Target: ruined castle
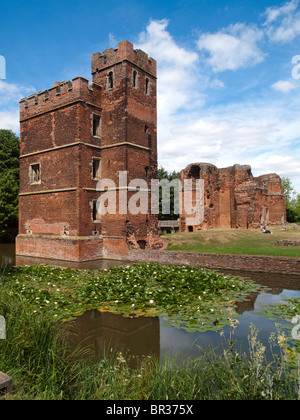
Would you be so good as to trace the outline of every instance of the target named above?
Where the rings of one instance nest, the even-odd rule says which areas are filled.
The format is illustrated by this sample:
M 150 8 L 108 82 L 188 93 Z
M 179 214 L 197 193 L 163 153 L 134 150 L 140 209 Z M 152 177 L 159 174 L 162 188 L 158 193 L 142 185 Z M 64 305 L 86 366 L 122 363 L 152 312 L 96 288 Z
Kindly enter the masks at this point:
M 118 185 L 118 173 L 126 170 L 128 182 L 136 178 L 143 179 L 150 186 L 151 179 L 157 177 L 157 111 L 156 86 L 157 66 L 156 61 L 140 50 L 134 50 L 131 43 L 124 41 L 119 44 L 117 49 L 109 49 L 92 55 L 92 82 L 80 77 L 68 82 L 56 83 L 49 89 L 20 100 L 21 147 L 20 164 L 19 232 L 16 242 L 16 255 L 75 261 L 87 261 L 107 257 L 114 253 L 125 254 L 128 248 L 155 248 L 161 245 L 157 232 L 157 215 L 147 214 L 130 214 L 125 208 L 136 189 Z M 96 200 L 106 191 L 96 188 L 100 179 L 114 180 L 117 207 L 116 214 L 100 214 Z M 119 212 L 119 203 L 123 204 L 123 211 Z
M 196 222 L 188 224 L 187 220 L 193 221 L 196 216 L 196 212 L 192 215 L 193 209 L 187 211 L 191 214 L 186 214 L 183 197 L 183 209 L 180 218 L 180 231 L 195 231 L 203 229 L 216 228 L 259 228 L 265 225 L 279 225 L 286 222 L 286 212 L 285 197 L 282 189 L 280 177 L 276 174 L 270 174 L 254 177 L 250 166 L 246 165 L 235 165 L 230 167 L 219 169 L 214 164 L 204 163 L 195 163 L 187 166 L 180 174 L 181 182 L 188 179 L 192 181 L 192 192 L 194 204 L 196 201 L 196 195 L 197 191 L 196 180 L 202 179 L 204 188 L 203 195 L 204 214 L 200 224 Z

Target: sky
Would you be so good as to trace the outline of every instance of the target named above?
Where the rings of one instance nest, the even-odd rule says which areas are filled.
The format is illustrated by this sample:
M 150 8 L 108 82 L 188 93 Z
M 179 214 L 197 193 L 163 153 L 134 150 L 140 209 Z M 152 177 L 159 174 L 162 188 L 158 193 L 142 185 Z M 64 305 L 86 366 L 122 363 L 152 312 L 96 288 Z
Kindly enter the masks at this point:
M 238 1 L 234 0 L 134 0 L 128 1 L 72 0 L 0 0 L 1 23 L 0 28 L 0 128 L 9 128 L 19 135 L 19 99 L 49 88 L 57 81 L 71 80 L 79 75 L 91 79 L 91 53 L 102 52 L 108 48 L 117 48 L 118 42 L 128 40 L 158 61 L 158 164 L 169 171 L 179 171 L 194 162 L 209 162 L 220 168 L 238 164 L 251 165 L 254 176 L 276 172 L 282 177 L 289 177 L 296 191 L 300 192 L 300 0 L 283 1 L 265 0 Z

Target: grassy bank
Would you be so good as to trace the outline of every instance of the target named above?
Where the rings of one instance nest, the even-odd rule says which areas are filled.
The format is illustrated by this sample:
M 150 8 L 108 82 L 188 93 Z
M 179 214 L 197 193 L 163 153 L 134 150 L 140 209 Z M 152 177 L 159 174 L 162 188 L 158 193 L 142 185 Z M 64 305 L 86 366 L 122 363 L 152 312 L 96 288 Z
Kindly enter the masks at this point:
M 233 254 L 256 255 L 300 257 L 300 247 L 293 247 L 275 246 L 276 242 L 281 239 L 300 239 L 300 227 L 296 230 L 282 231 L 280 227 L 271 227 L 272 234 L 262 234 L 260 230 L 232 229 L 217 229 L 205 230 L 197 232 L 186 232 L 163 236 L 168 243 L 167 249 L 170 250 L 204 253 Z
M 233 316 L 234 300 L 257 288 L 254 283 L 229 276 L 218 275 L 210 271 L 194 268 L 162 266 L 155 264 L 139 264 L 132 267 L 116 267 L 108 270 L 80 271 L 50 267 L 18 267 L 2 270 L 0 277 L 0 314 L 6 317 L 7 329 L 7 340 L 0 340 L 0 369 L 14 379 L 14 389 L 11 395 L 0 394 L 0 399 L 31 400 L 41 399 L 60 400 L 143 400 L 268 399 L 299 399 L 300 369 L 297 352 L 289 348 L 283 333 L 279 331 L 272 340 L 280 349 L 279 356 L 274 356 L 273 363 L 265 359 L 265 349 L 257 339 L 257 330 L 249 331 L 249 355 L 240 354 L 234 345 L 234 331 L 238 322 Z M 167 358 L 162 363 L 154 357 L 147 356 L 139 361 L 137 368 L 131 368 L 130 362 L 120 353 L 113 354 L 110 358 L 89 359 L 87 349 L 68 349 L 67 332 L 62 321 L 93 307 L 124 313 L 128 316 L 169 314 L 176 325 L 179 312 L 181 319 L 177 326 L 193 330 L 205 328 L 217 329 L 216 320 L 222 325 L 222 319 L 231 326 L 232 334 L 229 342 L 225 342 L 222 351 L 199 351 L 199 357 L 178 364 L 176 359 Z

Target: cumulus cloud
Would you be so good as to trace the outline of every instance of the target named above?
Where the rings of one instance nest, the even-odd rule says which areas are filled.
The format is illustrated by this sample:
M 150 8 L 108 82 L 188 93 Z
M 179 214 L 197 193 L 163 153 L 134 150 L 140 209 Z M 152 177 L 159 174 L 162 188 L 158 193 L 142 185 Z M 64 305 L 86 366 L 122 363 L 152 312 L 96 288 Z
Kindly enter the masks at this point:
M 18 133 L 19 131 L 19 110 L 17 109 L 12 109 L 8 110 L 4 110 L 0 111 L 0 128 L 12 130 L 13 132 Z
M 18 101 L 23 97 L 33 92 L 35 88 L 31 87 L 26 87 L 0 80 L 0 103 L 1 105 L 6 104 L 13 101 Z
M 135 47 L 147 52 L 148 54 L 156 59 L 158 63 L 158 119 L 159 133 L 161 141 L 171 136 L 172 127 L 178 124 L 181 118 L 185 119 L 187 114 L 196 108 L 201 109 L 204 103 L 204 96 L 201 87 L 205 85 L 201 72 L 198 53 L 184 46 L 179 45 L 167 30 L 169 22 L 166 18 L 162 20 L 150 20 L 145 30 L 139 36 L 135 43 Z
M 10 129 L 17 133 L 19 132 L 19 112 L 18 103 L 20 99 L 35 91 L 34 87 L 26 87 L 13 83 L 9 83 L 0 79 L 0 128 Z
M 275 90 L 284 93 L 289 93 L 289 92 L 298 88 L 298 86 L 293 83 L 289 81 L 285 81 L 279 80 L 279 81 L 273 84 L 272 87 Z
M 205 54 L 206 63 L 216 72 L 221 72 L 225 70 L 236 70 L 243 67 L 256 65 L 264 60 L 265 55 L 258 46 L 258 43 L 264 38 L 264 32 L 255 25 L 247 25 L 243 23 L 237 23 L 215 33 L 205 33 L 201 35 L 197 43 L 198 48 Z
M 271 41 L 285 43 L 293 41 L 296 37 L 300 35 L 300 21 L 299 0 L 291 0 L 290 2 L 286 2 L 280 7 L 270 7 L 266 9 L 265 15 L 266 19 L 264 23 L 264 26 L 269 37 Z

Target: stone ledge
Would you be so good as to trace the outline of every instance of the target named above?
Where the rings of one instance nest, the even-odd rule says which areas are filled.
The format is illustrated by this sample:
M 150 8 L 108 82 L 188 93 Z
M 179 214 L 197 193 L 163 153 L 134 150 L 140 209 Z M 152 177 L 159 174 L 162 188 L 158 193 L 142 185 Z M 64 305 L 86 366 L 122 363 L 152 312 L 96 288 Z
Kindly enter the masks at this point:
M 298 239 L 280 239 L 282 240 L 278 240 L 275 244 L 275 246 L 300 246 L 300 240 Z
M 6 388 L 6 390 L 8 393 L 12 392 L 12 378 L 5 374 L 0 371 L 0 390 L 1 390 Z

